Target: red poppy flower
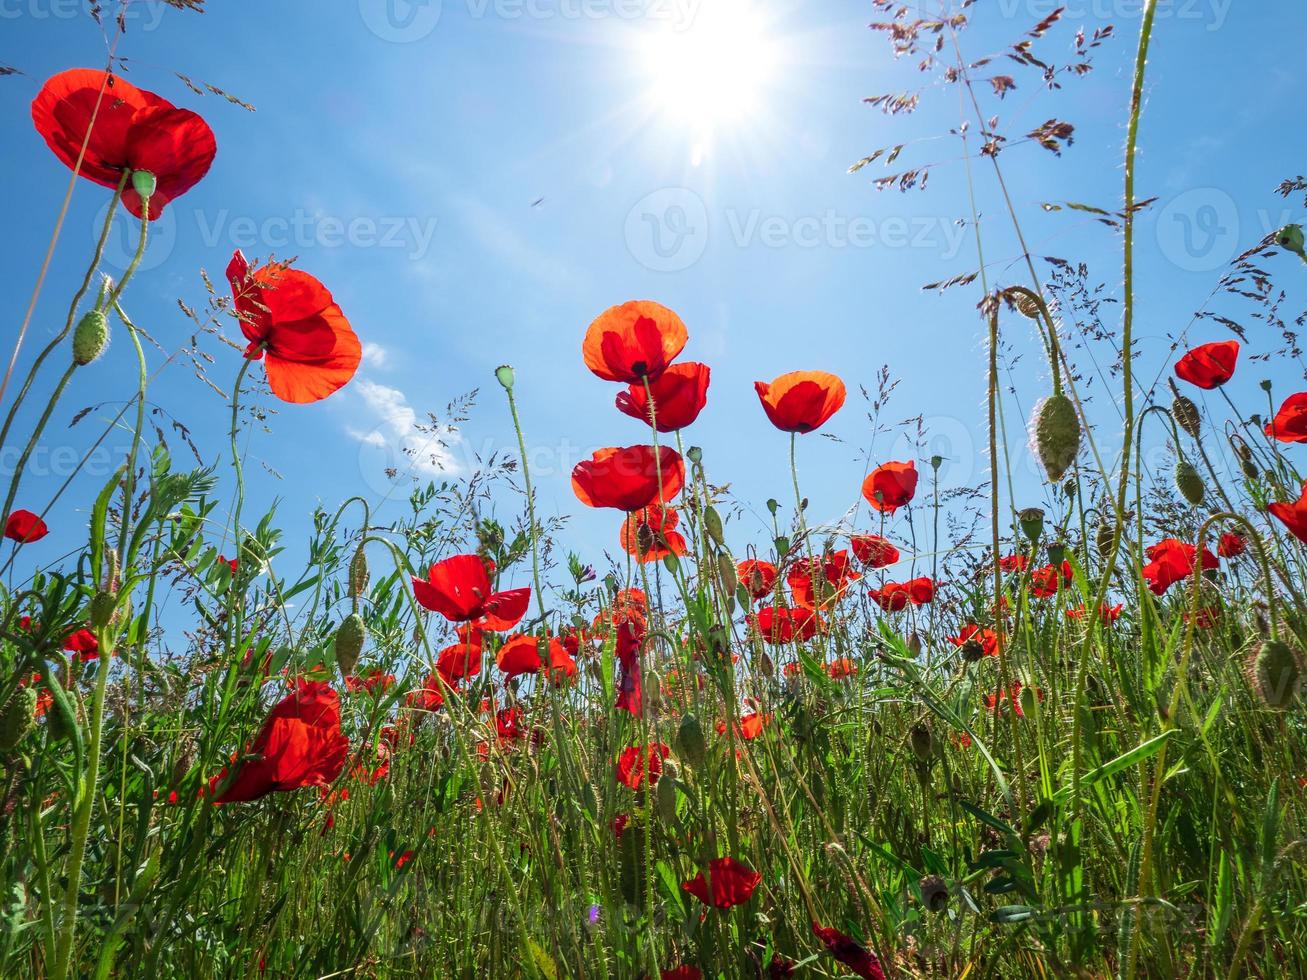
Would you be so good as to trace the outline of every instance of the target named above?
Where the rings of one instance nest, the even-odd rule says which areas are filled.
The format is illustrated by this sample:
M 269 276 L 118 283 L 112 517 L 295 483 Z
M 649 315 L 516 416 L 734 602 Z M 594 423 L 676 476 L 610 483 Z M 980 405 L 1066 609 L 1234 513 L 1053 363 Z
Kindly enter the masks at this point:
M 1111 607 L 1105 604 L 1100 607 L 1100 618 L 1104 625 L 1109 625 L 1118 619 L 1123 609 L 1122 603 Z M 1087 608 L 1083 606 L 1066 609 L 1066 617 L 1070 620 L 1083 620 Z
M 833 957 L 865 980 L 884 980 L 884 974 L 877 956 L 850 937 L 835 929 L 820 926 L 817 922 L 812 922 L 813 934 L 824 943 Z
M 371 695 L 376 695 L 384 693 L 395 684 L 397 678 L 392 674 L 385 674 L 379 667 L 370 671 L 362 678 L 352 675 L 345 677 L 346 690 L 350 693 L 366 692 Z
M 818 631 L 820 624 L 816 615 L 811 609 L 767 606 L 758 610 L 754 622 L 763 640 L 771 644 L 779 644 L 809 641 Z
M 616 776 L 619 783 L 631 789 L 639 789 L 644 781 L 651 785 L 656 784 L 662 772 L 663 762 L 670 754 L 669 747 L 662 743 L 650 743 L 642 749 L 638 746 L 630 746 L 623 750 L 616 765 Z M 645 770 L 645 759 L 649 767 L 647 777 Z
M 762 599 L 772 592 L 778 573 L 776 567 L 770 562 L 754 559 L 744 559 L 737 564 L 737 576 L 739 583 L 745 587 L 753 599 Z
M 524 674 L 537 674 L 541 666 L 540 640 L 535 637 L 519 634 L 506 639 L 496 658 L 496 665 L 509 679 Z M 553 638 L 548 641 L 549 672 L 555 683 L 576 676 L 577 666 L 559 639 Z
M 1150 561 L 1142 571 L 1151 591 L 1158 595 L 1164 594 L 1173 584 L 1190 576 L 1195 568 L 1197 550 L 1195 546 L 1175 539 L 1166 539 L 1148 548 L 1146 553 Z M 1201 558 L 1201 568 L 1207 570 L 1219 567 L 1219 562 L 1209 549 L 1204 548 Z
M 680 556 L 686 554 L 687 545 L 684 537 L 675 529 L 679 523 L 679 514 L 671 507 L 654 503 L 630 515 L 624 520 L 620 533 L 620 542 L 623 549 L 643 563 L 662 560 L 670 554 Z
M 20 543 L 32 543 L 39 540 L 48 534 L 48 526 L 35 514 L 27 510 L 19 509 L 9 514 L 5 522 L 4 533 L 4 538 Z
M 233 558 L 229 559 L 220 554 L 218 557 L 217 561 L 228 566 L 233 577 L 238 571 L 239 565 L 239 558 Z
M 843 406 L 846 395 L 845 385 L 839 377 L 825 372 L 813 371 L 798 371 L 781 375 L 770 383 L 755 381 L 755 388 L 765 413 L 774 426 L 785 432 L 804 433 L 814 431 L 825 423 Z
M 1025 718 L 1021 703 L 1020 695 L 1025 685 L 1020 681 L 1013 681 L 1007 690 L 999 688 L 995 694 L 983 694 L 983 703 L 988 710 L 998 710 L 1005 700 L 1011 704 L 1017 718 Z M 1046 699 L 1044 693 L 1041 689 L 1033 688 L 1037 700 L 1041 703 Z
M 415 596 L 424 608 L 437 612 L 454 622 L 476 622 L 481 629 L 498 632 L 510 629 L 524 617 L 530 598 L 530 587 L 493 593 L 487 565 L 480 556 L 473 554 L 452 556 L 431 566 L 427 580 L 412 578 Z
M 702 980 L 702 971 L 696 966 L 688 964 L 683 964 L 675 967 L 664 969 L 660 971 L 660 980 Z
M 870 568 L 882 568 L 894 564 L 900 560 L 900 552 L 894 545 L 881 535 L 853 535 L 849 541 L 854 554 L 862 564 Z
M 1209 390 L 1219 387 L 1229 381 L 1234 373 L 1240 349 L 1239 343 L 1234 340 L 1204 344 L 1189 351 L 1179 359 L 1174 368 L 1176 376 L 1202 389 Z
M 918 475 L 914 461 L 903 462 L 891 461 L 876 468 L 864 480 L 862 494 L 872 508 L 883 513 L 891 514 L 899 507 L 910 503 L 914 496 L 918 481 Z
M 845 679 L 854 676 L 858 671 L 857 663 L 852 659 L 848 657 L 840 657 L 828 665 L 827 670 L 828 675 L 835 680 Z
M 1247 541 L 1240 533 L 1226 532 L 1221 535 L 1218 542 L 1217 555 L 1222 558 L 1231 559 L 1242 555 L 1247 550 Z
M 97 658 L 99 654 L 99 646 L 95 635 L 90 629 L 82 628 L 70 634 L 64 641 L 62 645 L 63 650 L 77 654 L 79 660 L 86 661 Z
M 692 879 L 681 883 L 682 890 L 692 895 L 705 905 L 726 911 L 749 900 L 763 877 L 759 873 L 730 857 L 711 859 L 708 864 L 707 881 L 702 871 Z
M 616 408 L 624 414 L 649 424 L 650 420 L 648 397 L 652 391 L 654 420 L 658 431 L 666 433 L 685 428 L 694 422 L 706 404 L 706 394 L 710 380 L 710 368 L 706 365 L 694 362 L 686 362 L 668 367 L 656 380 L 650 382 L 648 391 L 642 382 L 631 384 L 629 388 L 616 396 Z
M 968 623 L 963 626 L 957 636 L 947 638 L 957 647 L 961 648 L 971 643 L 978 644 L 984 656 L 997 656 L 998 636 L 994 630 L 980 627 L 976 624 Z
M 279 264 L 268 264 L 253 272 L 239 249 L 235 252 L 226 270 L 242 332 L 249 344 L 244 355 L 250 360 L 264 359 L 269 386 L 275 396 L 289 403 L 308 403 L 324 399 L 347 384 L 354 377 L 361 359 L 361 345 L 350 324 L 326 287 L 310 274 Z
M 155 177 L 156 187 L 149 201 L 149 219 L 157 219 L 167 204 L 196 185 L 208 171 L 217 152 L 213 132 L 198 114 L 176 107 L 162 97 L 136 87 L 121 78 L 95 70 L 72 69 L 49 78 L 31 105 L 34 125 L 52 151 L 66 165 L 95 183 L 116 190 L 125 171 L 147 171 Z M 121 197 L 126 208 L 138 218 L 143 216 L 142 199 L 129 182 Z
M 740 716 L 735 726 L 737 735 L 747 741 L 751 741 L 757 738 L 762 732 L 765 725 L 770 721 L 771 717 L 755 711 Z M 716 725 L 716 730 L 719 735 L 726 734 L 727 726 L 725 721 L 719 720 Z
M 1292 535 L 1300 541 L 1307 545 L 1307 483 L 1303 483 L 1302 488 L 1302 494 L 1293 503 L 1274 503 L 1265 509 L 1268 513 L 1287 528 Z
M 852 582 L 862 577 L 853 570 L 847 551 L 842 550 L 821 558 L 803 558 L 796 561 L 787 574 L 786 580 L 795 603 L 808 609 L 829 608 L 842 596 Z
M 1030 587 L 1031 595 L 1037 598 L 1047 598 L 1057 594 L 1064 584 L 1069 585 L 1075 577 L 1069 561 L 1064 560 L 1060 567 L 1052 565 L 1045 566 L 1034 570 L 1030 577 Z
M 1307 392 L 1301 392 L 1289 396 L 1283 403 L 1273 420 L 1265 426 L 1265 434 L 1269 437 L 1285 443 L 1300 443 L 1307 442 Z
M 445 688 L 454 688 L 437 673 L 429 676 L 421 687 L 409 692 L 405 698 L 405 704 L 416 711 L 427 712 L 433 712 L 437 710 L 443 705 L 444 697 L 443 693 Z
M 1020 553 L 1006 556 L 1000 557 L 999 562 L 1000 569 L 1004 572 L 1011 573 L 1023 572 L 1028 565 L 1028 557 Z
M 589 460 L 578 463 L 572 473 L 572 487 L 578 499 L 587 506 L 612 508 L 629 512 L 637 511 L 657 502 L 668 502 L 679 494 L 683 486 L 685 473 L 683 461 L 679 453 L 669 447 L 659 447 L 656 457 L 652 446 L 638 445 L 622 448 L 607 448 L 596 451 Z
M 460 630 L 459 642 L 443 648 L 437 656 L 436 669 L 439 674 L 453 688 L 461 678 L 475 676 L 480 673 L 482 665 L 483 636 L 480 628 L 470 627 L 465 631 Z
M 919 606 L 932 602 L 934 593 L 934 583 L 927 577 L 922 576 L 903 583 L 886 582 L 880 589 L 873 588 L 868 591 L 869 596 L 885 611 L 900 611 L 910 604 Z
M 660 304 L 650 301 L 630 301 L 607 310 L 594 320 L 587 329 L 582 348 L 584 362 L 591 371 L 603 380 L 633 384 L 656 381 L 683 349 L 688 339 L 686 327 L 678 315 Z
M 350 748 L 348 740 L 341 732 L 338 694 L 325 682 L 301 682 L 299 689 L 272 708 L 259 732 L 247 750 L 248 759 L 241 764 L 231 781 L 214 802 L 220 804 L 256 800 L 272 792 L 287 792 L 306 786 L 328 787 L 341 775 Z M 214 782 L 215 787 L 223 779 L 221 774 Z

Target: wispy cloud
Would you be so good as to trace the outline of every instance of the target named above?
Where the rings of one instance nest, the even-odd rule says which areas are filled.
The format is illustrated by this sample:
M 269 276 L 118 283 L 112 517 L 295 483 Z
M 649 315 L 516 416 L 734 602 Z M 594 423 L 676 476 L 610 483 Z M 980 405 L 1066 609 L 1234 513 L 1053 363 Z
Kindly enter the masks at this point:
M 388 349 L 377 343 L 368 341 L 362 344 L 362 362 L 365 366 L 377 369 L 386 367 L 390 361 L 390 353 Z
M 421 419 L 401 390 L 363 378 L 355 379 L 351 390 L 359 397 L 375 425 L 371 430 L 349 425 L 346 431 L 355 440 L 380 452 L 384 469 L 396 471 L 396 475 L 445 476 L 456 475 L 460 469 L 453 450 L 461 443 L 461 435 L 446 425 L 433 426 L 428 419 Z

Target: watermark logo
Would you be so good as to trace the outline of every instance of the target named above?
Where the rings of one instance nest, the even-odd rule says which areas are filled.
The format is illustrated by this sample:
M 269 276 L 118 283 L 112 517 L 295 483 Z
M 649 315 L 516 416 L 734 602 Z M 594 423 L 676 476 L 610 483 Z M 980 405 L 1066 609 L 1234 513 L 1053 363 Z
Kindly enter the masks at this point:
M 704 254 L 708 243 L 709 223 L 706 205 L 698 194 L 686 188 L 663 188 L 645 196 L 632 207 L 626 217 L 624 235 L 628 251 L 642 265 L 655 272 L 678 272 L 693 266 Z
M 1156 231 L 1159 246 L 1164 256 L 1180 269 L 1191 272 L 1212 272 L 1227 265 L 1237 252 L 1240 240 L 1240 215 L 1236 204 L 1229 194 L 1216 188 L 1195 188 L 1179 195 L 1166 204 L 1158 216 Z
M 141 221 L 119 204 L 109 228 L 104 247 L 103 266 L 110 273 L 123 274 L 131 264 L 141 238 Z M 176 207 L 169 207 L 149 223 L 145 249 L 137 266 L 138 273 L 156 268 L 169 258 L 176 245 L 178 235 Z M 90 227 L 91 241 L 95 244 L 104 226 L 112 200 L 109 200 L 98 211 Z
M 367 29 L 381 40 L 391 43 L 414 43 L 427 37 L 435 30 L 440 20 L 442 11 L 442 0 L 358 0 L 359 13 Z

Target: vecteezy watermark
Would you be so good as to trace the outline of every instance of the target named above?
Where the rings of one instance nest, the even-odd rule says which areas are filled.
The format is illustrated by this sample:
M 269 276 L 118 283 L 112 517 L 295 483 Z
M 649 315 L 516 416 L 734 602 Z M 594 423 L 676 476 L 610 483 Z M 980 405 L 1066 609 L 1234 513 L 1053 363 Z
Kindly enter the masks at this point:
M 1184 271 L 1207 273 L 1223 268 L 1243 250 L 1252 247 L 1293 219 L 1293 211 L 1288 208 L 1275 213 L 1261 208 L 1252 215 L 1242 215 L 1233 197 L 1225 191 L 1214 187 L 1202 187 L 1187 190 L 1164 202 L 1157 213 L 1155 230 L 1159 247 L 1165 259 Z
M 699 5 L 705 0 L 450 0 L 451 6 L 456 3 L 466 17 L 476 20 L 530 21 L 592 21 L 608 19 L 666 24 L 676 31 L 686 30 L 693 24 Z M 443 0 L 358 0 L 360 16 L 368 30 L 381 40 L 392 43 L 412 43 L 428 37 L 439 24 L 443 11 Z
M 89 17 L 92 6 L 88 0 L 0 0 L 0 20 L 70 20 L 82 17 Z M 158 29 L 168 5 L 164 0 L 139 0 L 116 7 L 111 15 L 106 11 L 100 15 L 105 19 L 121 17 L 128 30 L 135 32 L 149 32 Z
M 188 231 L 192 225 L 204 249 L 239 249 L 256 253 L 296 254 L 317 248 L 388 249 L 402 250 L 408 259 L 420 260 L 427 255 L 439 224 L 436 217 L 356 215 L 347 217 L 297 209 L 289 214 L 258 218 L 233 214 L 229 209 L 191 210 L 174 203 L 150 224 L 146 249 L 138 266 L 138 272 L 157 267 L 170 256 L 179 239 L 179 223 Z M 140 237 L 140 221 L 120 208 L 114 217 L 105 246 L 105 267 L 122 273 L 133 259 Z M 99 211 L 92 225 L 92 238 L 98 238 L 110 207 L 107 202 Z
M 1089 18 L 1115 23 L 1140 19 L 1146 0 L 998 0 L 998 9 L 1003 16 L 1009 18 L 1021 17 L 1042 20 L 1062 8 L 1061 19 L 1065 21 L 1079 21 Z M 1203 22 L 1207 31 L 1217 31 L 1224 25 L 1235 0 L 1157 0 L 1155 17 L 1160 20 L 1173 20 L 1183 22 Z
M 623 231 L 629 253 L 642 265 L 655 272 L 676 272 L 689 268 L 702 257 L 712 235 L 736 248 L 795 249 L 927 249 L 948 260 L 957 257 L 968 236 L 964 225 L 953 219 L 924 215 L 882 217 L 844 214 L 833 208 L 806 215 L 784 215 L 757 208 L 745 210 L 729 207 L 711 218 L 702 197 L 688 188 L 665 188 L 642 197 L 627 213 Z

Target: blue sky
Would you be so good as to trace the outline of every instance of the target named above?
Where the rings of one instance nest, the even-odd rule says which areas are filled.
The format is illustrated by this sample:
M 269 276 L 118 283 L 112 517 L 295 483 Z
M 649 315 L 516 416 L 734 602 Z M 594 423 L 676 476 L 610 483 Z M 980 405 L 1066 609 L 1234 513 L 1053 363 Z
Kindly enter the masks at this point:
M 408 424 L 478 386 L 480 402 L 447 454 L 454 476 L 515 442 L 493 368 L 512 362 L 545 515 L 573 515 L 566 543 L 594 561 L 616 546 L 617 516 L 585 511 L 571 495 L 567 472 L 594 447 L 644 442 L 643 428 L 611 408 L 617 388 L 588 374 L 579 355 L 585 325 L 607 306 L 632 298 L 657 299 L 681 313 L 691 332 L 685 356 L 713 366 L 708 408 L 685 440 L 703 447 L 710 477 L 753 506 L 733 543 L 762 538 L 765 499 L 791 500 L 786 437 L 767 426 L 751 384 L 797 368 L 836 371 L 850 385 L 849 403 L 820 436 L 800 440 L 801 477 L 813 520 L 833 520 L 856 502 L 868 452 L 875 461 L 944 455 L 944 487 L 985 481 L 984 368 L 979 284 L 938 294 L 919 287 L 977 268 L 965 179 L 957 138 L 961 92 L 893 57 L 867 2 L 727 4 L 722 0 L 342 0 L 218 5 L 201 16 L 136 2 L 119 48 L 136 82 L 204 115 L 218 136 L 218 157 L 207 179 L 172 206 L 124 305 L 168 351 L 190 336 L 175 300 L 202 305 L 201 267 L 218 281 L 232 249 L 290 257 L 329 286 L 368 348 L 352 386 L 314 407 L 281 406 L 249 449 L 282 477 L 251 467 L 251 515 L 278 496 L 284 525 L 302 535 L 311 500 L 332 506 L 353 493 L 402 499 L 381 473 L 413 440 Z M 1160 198 L 1139 220 L 1139 373 L 1150 380 L 1166 367 L 1169 344 L 1205 301 L 1230 258 L 1289 220 L 1304 220 L 1301 196 L 1285 202 L 1273 188 L 1302 169 L 1300 50 L 1307 14 L 1302 4 L 1182 0 L 1161 5 L 1140 148 L 1139 196 Z M 1050 94 L 1034 74 L 1002 59 L 978 74 L 1011 73 L 1019 86 L 1002 101 L 981 90 L 982 107 L 1013 140 L 1053 116 L 1076 124 L 1075 141 L 1059 158 L 1026 142 L 999 157 L 1032 252 L 1089 263 L 1089 281 L 1120 297 L 1117 236 L 1081 212 L 1042 213 L 1041 202 L 1074 201 L 1119 208 L 1125 116 L 1139 0 L 1071 0 L 1067 17 L 1033 48 L 1045 60 L 1070 63 L 1075 29 L 1115 24 L 1117 34 L 1094 53 L 1095 71 Z M 0 237 L 0 317 L 16 335 L 68 177 L 31 127 L 28 105 L 45 77 L 67 67 L 104 65 L 105 39 L 73 0 L 0 0 L 0 61 L 25 73 L 0 80 L 7 235 Z M 78 375 L 77 392 L 63 403 L 18 503 L 40 510 L 96 430 L 64 428 L 76 409 L 128 393 L 134 360 L 125 342 Z M 19 369 L 57 326 L 88 258 L 108 192 L 79 182 Z M 175 362 L 156 381 L 151 399 L 190 427 L 211 459 L 222 452 L 226 413 L 220 398 Z M 1044 0 L 983 0 L 961 40 L 967 60 L 1001 53 L 1055 7 Z M 972 160 L 991 285 L 1028 282 L 988 161 Z M 1214 307 L 1254 327 L 1231 395 L 1250 410 L 1265 410 L 1257 380 L 1273 377 L 1278 399 L 1302 387 L 1301 364 L 1246 360 L 1280 348 L 1234 303 Z M 882 365 L 901 381 L 882 417 L 889 424 L 923 414 L 930 442 L 914 451 L 905 437 L 872 431 L 858 385 L 873 388 Z M 1007 337 L 1020 358 L 1011 374 L 1024 412 L 1050 385 L 1034 337 L 1013 319 Z M 59 537 L 80 526 L 94 485 L 112 469 L 104 458 L 51 512 Z M 927 191 L 874 190 L 875 176 L 933 164 Z M 865 96 L 922 90 L 918 112 L 891 118 L 861 102 Z M 1088 386 L 1104 447 L 1118 445 L 1113 402 L 1098 379 Z M 187 90 L 173 72 L 215 85 L 257 106 L 257 113 Z M 1272 270 L 1301 309 L 1305 266 L 1282 255 Z M 857 158 L 893 144 L 908 144 L 892 167 L 845 173 Z M 214 382 L 229 387 L 240 357 L 211 343 Z M 1016 460 L 1023 506 L 1042 495 L 1026 459 Z M 1215 322 L 1192 324 L 1192 343 L 1229 337 Z M 128 252 L 126 226 L 110 248 L 110 267 Z M 727 26 L 685 47 L 700 22 Z M 722 62 L 705 70 L 702 53 L 719 49 Z

